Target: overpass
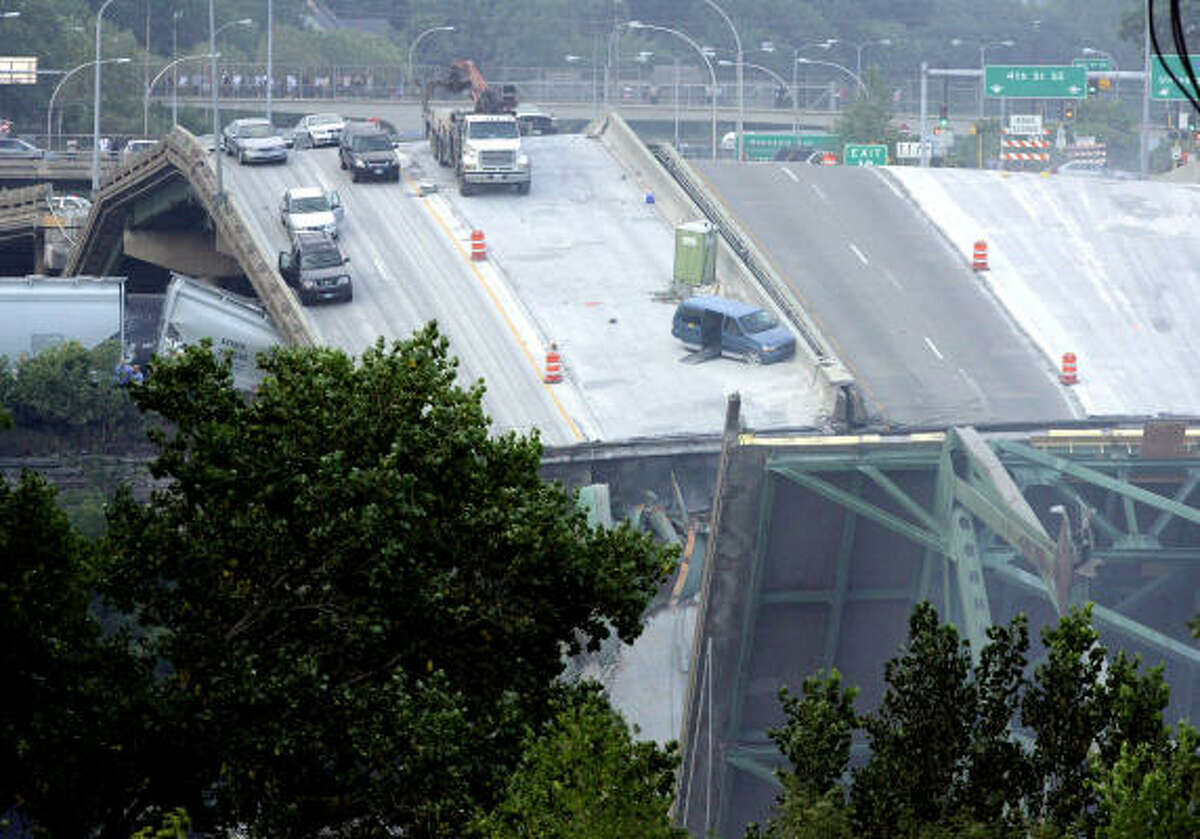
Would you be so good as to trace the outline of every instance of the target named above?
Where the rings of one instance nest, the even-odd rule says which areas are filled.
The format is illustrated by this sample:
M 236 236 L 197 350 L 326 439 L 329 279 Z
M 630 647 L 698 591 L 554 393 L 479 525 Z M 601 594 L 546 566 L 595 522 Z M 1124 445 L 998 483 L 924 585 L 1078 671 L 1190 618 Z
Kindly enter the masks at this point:
M 240 215 L 216 189 L 216 177 L 208 161 L 209 155 L 186 129 L 177 128 L 160 143 L 107 175 L 94 199 L 93 210 L 63 273 L 68 276 L 84 274 L 109 275 L 125 255 L 191 276 L 217 278 L 244 274 L 265 306 L 281 335 L 296 345 L 316 344 L 312 327 L 296 299 L 277 274 L 272 261 L 256 245 Z

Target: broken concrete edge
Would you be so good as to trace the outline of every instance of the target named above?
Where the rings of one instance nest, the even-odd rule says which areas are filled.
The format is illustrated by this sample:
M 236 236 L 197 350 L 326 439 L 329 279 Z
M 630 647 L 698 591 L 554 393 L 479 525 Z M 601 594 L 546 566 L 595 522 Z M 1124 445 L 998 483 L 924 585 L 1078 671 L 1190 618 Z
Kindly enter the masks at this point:
M 723 217 L 715 223 L 732 229 L 768 274 L 772 289 L 766 290 L 725 239 L 719 236 L 717 258 L 718 292 L 759 305 L 811 335 L 816 335 L 825 352 L 821 355 L 813 352 L 806 341 L 798 341 L 797 359 L 812 373 L 811 382 L 818 387 L 824 411 L 837 425 L 860 425 L 868 415 L 861 391 L 849 369 L 828 349 L 831 345 L 764 256 L 707 187 L 704 181 L 672 147 L 665 153 L 671 157 L 673 165 L 684 171 L 696 188 L 704 190 L 710 204 L 720 208 Z M 619 114 L 610 112 L 592 121 L 585 130 L 586 137 L 599 139 L 639 186 L 654 193 L 656 211 L 673 227 L 685 222 L 705 219 L 705 214 L 672 175 L 650 151 Z M 777 302 L 781 297 L 786 303 L 782 306 Z
M 277 330 L 291 344 L 297 346 L 316 346 L 319 342 L 316 331 L 299 302 L 273 268 L 269 256 L 263 253 L 228 194 L 217 195 L 215 172 L 209 164 L 209 154 L 188 130 L 176 126 L 154 149 L 134 157 L 126 164 L 112 171 L 104 178 L 95 200 L 93 210 L 64 271 L 67 276 L 77 273 L 92 239 L 93 227 L 102 216 L 101 207 L 108 200 L 117 199 L 131 184 L 157 173 L 168 166 L 174 168 L 186 179 L 213 222 L 218 236 L 227 243 L 267 310 Z

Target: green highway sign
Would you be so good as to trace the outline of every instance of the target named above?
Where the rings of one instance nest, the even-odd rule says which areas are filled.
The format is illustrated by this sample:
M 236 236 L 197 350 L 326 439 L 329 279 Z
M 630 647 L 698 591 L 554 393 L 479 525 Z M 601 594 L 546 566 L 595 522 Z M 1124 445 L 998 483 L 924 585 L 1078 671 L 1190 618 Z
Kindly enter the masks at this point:
M 1087 70 L 1079 66 L 1057 65 L 1014 66 L 1009 65 L 986 65 L 985 70 L 985 91 L 989 98 L 1085 98 L 1087 86 Z
M 882 144 L 845 144 L 843 151 L 843 164 L 858 166 L 882 166 L 887 164 L 887 146 Z
M 1181 89 L 1176 86 L 1164 67 L 1164 62 L 1155 55 L 1151 63 L 1151 98 L 1158 100 L 1183 100 L 1187 98 Z M 1187 76 L 1187 72 L 1179 55 L 1164 55 L 1166 66 L 1170 68 L 1180 80 L 1185 87 L 1195 95 L 1196 91 L 1192 86 Z M 1191 55 L 1190 60 L 1193 70 L 1200 74 L 1200 55 Z
M 1072 66 L 1081 67 L 1087 71 L 1111 72 L 1113 68 L 1111 60 L 1106 58 L 1077 58 L 1072 60 Z

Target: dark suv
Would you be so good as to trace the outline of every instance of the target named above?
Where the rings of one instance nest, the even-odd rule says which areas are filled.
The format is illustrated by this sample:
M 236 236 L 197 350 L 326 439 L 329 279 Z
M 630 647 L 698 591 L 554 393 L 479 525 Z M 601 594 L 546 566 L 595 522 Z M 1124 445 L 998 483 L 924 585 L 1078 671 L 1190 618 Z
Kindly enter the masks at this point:
M 400 181 L 400 165 L 389 136 L 373 123 L 352 123 L 346 126 L 339 143 L 340 168 L 350 170 L 353 181 L 357 182 L 362 178 L 373 178 Z
M 353 285 L 346 265 L 350 258 L 344 257 L 330 234 L 323 230 L 300 230 L 295 233 L 291 250 L 279 252 L 278 265 L 281 276 L 296 290 L 302 303 L 306 305 L 320 301 L 331 300 L 349 301 L 353 299 Z

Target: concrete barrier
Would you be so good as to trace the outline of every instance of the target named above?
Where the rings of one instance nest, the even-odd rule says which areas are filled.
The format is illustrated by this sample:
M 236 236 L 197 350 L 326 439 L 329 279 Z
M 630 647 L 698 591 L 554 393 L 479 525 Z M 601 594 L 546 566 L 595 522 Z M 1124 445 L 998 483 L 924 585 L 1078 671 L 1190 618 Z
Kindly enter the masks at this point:
M 618 114 L 608 113 L 594 120 L 586 130 L 587 136 L 599 139 L 642 190 L 653 193 L 658 211 L 671 226 L 704 218 L 716 225 L 719 231 L 716 271 L 720 294 L 756 304 L 774 312 L 799 333 L 797 359 L 812 372 L 811 382 L 820 390 L 822 405 L 835 424 L 854 426 L 867 421 L 865 403 L 852 375 L 831 349 L 831 345 L 748 234 L 736 222 L 689 164 L 670 147 L 662 148 L 663 161 L 656 157 Z

